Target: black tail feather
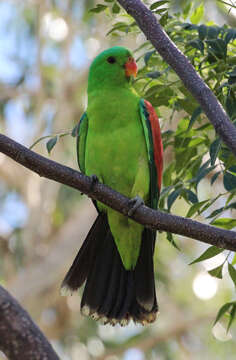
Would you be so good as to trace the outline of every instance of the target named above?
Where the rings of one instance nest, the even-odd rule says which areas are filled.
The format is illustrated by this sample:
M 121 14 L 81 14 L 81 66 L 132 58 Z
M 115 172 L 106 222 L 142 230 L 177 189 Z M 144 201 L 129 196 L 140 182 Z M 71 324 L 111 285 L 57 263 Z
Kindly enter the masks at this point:
M 126 278 L 125 291 L 122 305 L 117 315 L 117 319 L 120 320 L 124 319 L 129 321 L 130 317 L 133 317 L 132 308 L 131 306 L 134 301 L 135 294 L 134 283 L 133 275 L 133 271 L 126 271 Z
M 127 280 L 127 273 L 121 263 L 121 261 L 120 256 L 116 256 L 116 262 L 118 263 L 117 268 L 117 273 L 119 274 L 117 291 L 115 300 L 114 305 L 112 305 L 111 309 L 108 314 L 109 318 L 117 318 L 119 312 L 121 308 L 125 295 Z
M 90 268 L 90 272 L 88 276 L 81 303 L 81 307 L 83 310 L 83 306 L 89 306 L 91 312 L 97 312 L 106 297 L 107 289 L 109 282 L 110 274 L 110 270 L 112 267 L 112 261 L 113 261 L 110 250 L 110 246 L 108 244 L 107 237 L 109 237 L 109 234 L 107 234 L 105 239 L 101 240 L 101 244 L 94 263 Z
M 155 285 L 153 279 L 154 279 L 153 258 L 153 250 L 151 244 L 153 245 L 155 241 L 155 233 L 148 229 L 144 229 L 140 253 L 141 255 L 138 259 L 134 272 L 134 277 L 136 296 L 137 302 L 144 308 L 148 311 L 151 311 L 153 308 L 156 295 L 155 294 Z
M 122 301 L 122 291 L 120 291 L 119 286 L 120 286 L 120 282 L 122 282 L 122 273 L 120 264 L 120 260 L 118 256 L 116 256 L 116 251 L 115 244 L 112 238 L 110 238 L 109 240 L 108 238 L 111 248 L 112 246 L 111 252 L 113 264 L 112 263 L 111 275 L 109 281 L 107 285 L 107 294 L 104 300 L 99 309 L 99 312 L 105 316 L 106 317 L 111 318 L 116 316 L 112 316 L 112 310 L 115 309 L 115 306 L 117 302 L 118 297 L 120 296 Z M 123 283 L 122 288 L 125 287 Z
M 153 265 L 153 255 L 155 240 L 155 232 L 145 228 L 142 235 L 142 241 L 140 254 L 135 269 L 128 271 L 124 268 L 107 220 L 107 215 L 100 212 L 97 218 L 86 238 L 63 282 L 62 286 L 73 291 L 78 289 L 84 282 L 87 279 L 82 298 L 81 305 L 82 313 L 92 316 L 95 320 L 100 319 L 105 323 L 126 325 L 130 319 L 143 324 L 152 322 L 156 319 L 156 314 L 158 309 L 156 300 L 155 289 Z
M 89 271 L 96 257 L 96 255 L 99 250 L 99 241 L 102 241 L 105 237 L 108 229 L 109 229 L 108 223 L 107 225 L 108 227 L 104 226 L 106 215 L 101 212 L 96 219 L 88 234 L 71 266 L 62 283 L 62 288 L 65 286 L 70 288 L 73 291 L 77 290 L 78 288 L 82 286 L 86 279 L 89 273 Z M 98 241 L 94 241 L 95 238 Z

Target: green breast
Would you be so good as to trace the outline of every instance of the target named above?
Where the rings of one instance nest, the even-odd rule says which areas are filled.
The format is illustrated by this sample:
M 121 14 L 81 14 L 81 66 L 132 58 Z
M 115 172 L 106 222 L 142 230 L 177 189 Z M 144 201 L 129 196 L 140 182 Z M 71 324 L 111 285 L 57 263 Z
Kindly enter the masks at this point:
M 88 105 L 87 111 L 89 122 L 86 145 L 85 160 L 85 166 L 86 174 L 96 174 L 102 182 L 122 193 L 127 196 L 131 196 L 131 191 L 140 161 L 144 159 L 147 160 L 147 153 L 145 140 L 139 114 L 139 97 L 134 93 L 125 89 L 122 94 L 121 91 L 109 93 L 105 92 L 101 95 L 92 96 Z M 149 177 L 149 172 L 147 168 L 146 181 Z
M 149 170 L 146 144 L 139 109 L 140 97 L 129 89 L 119 89 L 119 91 L 110 91 L 99 93 L 93 93 L 89 98 L 87 111 L 88 119 L 88 130 L 86 142 L 85 157 L 85 171 L 87 175 L 96 174 L 100 181 L 127 196 L 132 197 L 138 194 L 146 201 L 149 194 Z M 115 213 L 110 209 L 99 203 L 99 209 L 107 211 L 109 223 L 125 268 L 128 269 L 135 267 L 139 253 L 141 241 L 142 226 L 131 221 L 122 215 Z

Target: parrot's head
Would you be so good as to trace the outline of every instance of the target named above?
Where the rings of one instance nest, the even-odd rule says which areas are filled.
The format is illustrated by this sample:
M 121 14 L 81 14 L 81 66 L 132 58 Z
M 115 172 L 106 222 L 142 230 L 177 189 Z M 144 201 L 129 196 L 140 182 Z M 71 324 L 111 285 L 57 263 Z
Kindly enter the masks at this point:
M 121 86 L 127 84 L 130 80 L 131 76 L 137 76 L 137 65 L 131 52 L 126 48 L 117 46 L 108 49 L 99 54 L 93 61 L 90 67 L 89 76 L 89 88 L 92 88 L 97 85 L 112 86 Z

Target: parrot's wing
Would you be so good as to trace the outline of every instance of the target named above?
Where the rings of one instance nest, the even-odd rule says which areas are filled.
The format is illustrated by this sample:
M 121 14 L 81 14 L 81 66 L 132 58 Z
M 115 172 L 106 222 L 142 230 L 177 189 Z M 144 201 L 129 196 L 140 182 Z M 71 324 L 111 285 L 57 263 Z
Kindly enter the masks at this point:
M 149 206 L 153 208 L 157 208 L 157 206 L 161 188 L 162 175 L 163 165 L 163 147 L 162 143 L 160 127 L 158 118 L 153 106 L 147 101 L 141 98 L 140 103 L 140 113 L 146 141 L 148 155 L 150 174 L 150 202 Z
M 82 115 L 82 116 L 79 122 L 78 132 L 77 141 L 77 159 L 80 169 L 84 174 L 85 172 L 85 152 L 86 142 L 88 127 L 88 118 L 86 112 Z

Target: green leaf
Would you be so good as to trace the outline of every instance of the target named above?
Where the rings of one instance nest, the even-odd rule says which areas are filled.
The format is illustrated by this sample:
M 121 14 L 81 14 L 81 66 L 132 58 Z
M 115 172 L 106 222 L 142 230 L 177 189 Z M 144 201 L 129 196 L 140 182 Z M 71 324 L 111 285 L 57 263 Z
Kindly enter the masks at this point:
M 191 139 L 188 144 L 188 148 L 195 147 L 205 142 L 205 139 L 203 138 L 197 137 L 195 137 Z
M 206 40 L 206 44 L 207 43 L 209 48 L 209 52 L 211 53 L 220 59 L 224 58 L 224 59 L 226 58 L 227 50 L 227 45 L 224 40 L 223 40 L 219 38 L 218 39 Z
M 212 176 L 211 181 L 211 185 L 213 185 L 213 184 L 217 179 L 219 175 L 221 172 L 222 171 L 219 171 L 217 172 Z
M 116 1 L 114 0 L 104 0 L 104 2 L 106 2 L 110 3 Z
M 212 225 L 222 228 L 230 230 L 231 229 L 236 226 L 236 219 L 228 218 L 219 218 L 221 219 L 217 219 L 212 222 L 211 221 L 211 226 Z
M 215 166 L 211 166 L 211 167 L 204 169 L 203 170 L 198 172 L 196 181 L 196 185 L 198 185 L 199 182 L 215 168 Z
M 149 78 L 155 79 L 161 76 L 163 74 L 161 72 L 157 71 L 152 71 L 154 72 L 150 72 L 146 73 L 146 76 Z
M 182 190 L 183 189 L 176 189 L 178 190 L 174 190 L 168 197 L 167 201 L 168 211 L 170 211 L 170 209 L 173 204 L 178 197 Z
M 168 186 L 172 184 L 172 175 L 174 170 L 174 166 L 175 166 L 174 162 L 171 162 L 167 167 L 164 172 L 163 175 L 163 184 L 166 186 Z
M 189 264 L 190 265 L 206 260 L 215 256 L 224 251 L 224 249 L 221 249 L 217 247 L 213 246 L 212 246 L 206 250 L 202 255 Z
M 225 104 L 226 110 L 230 118 L 234 118 L 232 117 L 236 116 L 236 97 L 233 92 L 234 91 L 229 91 L 229 93 L 227 95 Z
M 226 171 L 223 177 L 223 182 L 224 186 L 227 191 L 231 191 L 235 189 L 236 189 L 236 176 L 231 173 L 228 171 Z M 227 169 L 230 170 L 230 169 L 231 168 Z
M 199 36 L 200 40 L 204 40 L 207 34 L 207 26 L 203 25 L 200 25 L 198 29 Z
M 228 271 L 232 280 L 234 282 L 235 288 L 236 286 L 236 270 L 232 264 L 228 263 Z
M 150 10 L 154 10 L 163 5 L 168 3 L 170 1 L 168 0 L 162 0 L 158 1 L 154 3 L 150 6 Z
M 214 325 L 218 322 L 223 315 L 230 309 L 230 307 L 234 306 L 234 302 L 229 302 L 225 304 L 220 308 L 220 311 L 219 309 L 218 313 L 215 320 Z
M 211 165 L 214 166 L 215 164 L 215 162 L 221 147 L 221 140 L 220 138 L 216 138 L 210 146 L 210 148 L 209 153 L 210 151 Z
M 226 209 L 236 209 L 236 202 L 232 202 L 234 203 L 230 203 L 230 204 L 226 206 Z
M 231 326 L 233 321 L 234 321 L 235 317 L 236 309 L 236 305 L 234 305 L 231 310 L 230 313 L 230 319 L 228 323 L 227 329 L 227 333 L 228 332 Z
M 227 44 L 232 40 L 236 38 L 236 30 L 234 29 L 228 29 L 227 33 L 224 39 Z
M 186 216 L 187 217 L 192 217 L 196 212 L 200 210 L 200 209 L 204 204 L 208 202 L 208 200 L 204 200 L 206 201 L 202 201 L 192 205 L 188 211 L 188 212 Z
M 168 8 L 162 8 L 154 10 L 154 14 L 155 13 L 160 15 L 168 10 Z
M 208 26 L 207 29 L 207 38 L 210 39 L 215 39 L 217 38 L 220 31 L 220 29 L 216 27 L 210 26 Z
M 58 139 L 58 136 L 56 136 L 52 138 L 46 143 L 46 147 L 49 154 L 50 154 L 51 151 L 56 144 Z
M 191 22 L 194 24 L 198 24 L 200 22 L 204 15 L 204 7 L 203 2 L 201 5 L 196 8 L 190 18 Z
M 236 76 L 230 76 L 228 80 L 228 84 L 232 85 L 236 83 Z
M 108 31 L 106 35 L 108 36 L 109 35 L 115 31 L 127 32 L 127 29 L 130 27 L 126 24 L 128 23 L 123 22 L 119 22 L 117 23 L 116 23 L 114 27 L 110 30 Z
M 196 176 L 194 177 L 196 178 L 191 179 L 190 183 L 191 182 L 195 182 L 196 186 L 197 186 L 200 181 L 210 172 L 216 167 L 214 166 L 208 167 L 208 166 L 210 163 L 210 159 L 206 161 L 199 169 Z
M 210 215 L 205 218 L 209 219 L 207 218 L 212 218 L 216 216 L 226 210 L 226 208 L 224 207 L 220 207 L 222 208 L 219 208 L 213 211 Z
M 230 193 L 226 201 L 226 204 L 227 206 L 234 197 L 236 195 L 234 193 Z
M 166 13 L 162 15 L 161 19 L 159 21 L 160 25 L 163 27 L 167 24 L 168 18 L 168 12 L 166 12 Z
M 175 241 L 172 233 L 168 232 L 167 233 L 167 239 L 177 250 L 181 251 L 179 247 L 178 246 Z
M 202 112 L 202 108 L 201 107 L 197 107 L 192 114 L 188 127 L 188 129 L 189 131 L 192 127 L 194 123 L 199 116 Z
M 187 198 L 192 204 L 194 204 L 198 203 L 198 199 L 196 194 L 192 191 L 189 189 L 184 189 L 185 194 L 186 192 Z
M 231 265 L 235 265 L 236 263 L 236 252 L 232 261 Z
M 217 278 L 222 279 L 222 271 L 224 263 L 219 266 L 213 269 L 208 271 L 208 273 L 212 276 Z
M 195 39 L 190 41 L 186 44 L 189 45 L 196 49 L 201 51 L 202 55 L 204 52 L 204 43 L 199 39 Z
M 104 11 L 107 7 L 107 5 L 99 4 L 98 3 L 96 7 L 89 10 L 90 13 L 99 13 Z
M 112 5 L 112 13 L 117 14 L 119 13 L 121 9 L 120 8 L 117 3 L 114 3 L 113 7 Z
M 233 71 L 226 73 L 230 76 L 236 77 L 236 66 L 235 68 L 234 66 Z
M 149 52 L 145 53 L 144 58 L 145 65 L 147 65 L 151 57 L 155 52 L 155 50 L 151 50 L 153 51 L 147 51 Z

